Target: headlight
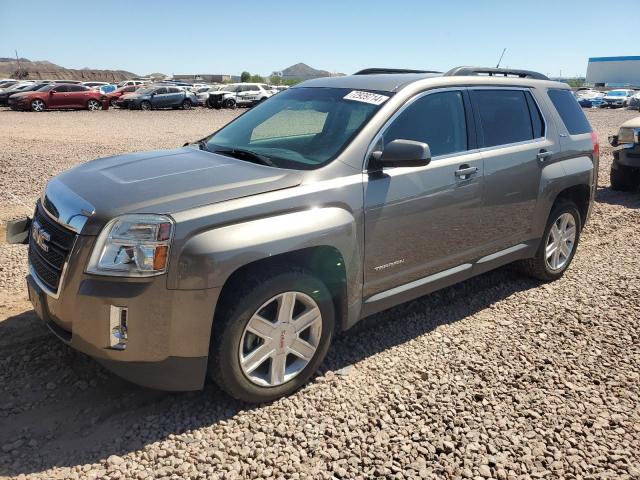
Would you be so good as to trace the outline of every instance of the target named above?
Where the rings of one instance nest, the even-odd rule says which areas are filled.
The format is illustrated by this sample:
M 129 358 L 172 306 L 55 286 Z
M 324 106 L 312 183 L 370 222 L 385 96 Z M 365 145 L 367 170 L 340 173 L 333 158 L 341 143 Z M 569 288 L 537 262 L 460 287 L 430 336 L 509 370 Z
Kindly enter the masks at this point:
M 108 223 L 100 234 L 94 247 L 87 269 L 87 273 L 93 274 L 132 277 L 144 277 L 158 275 L 166 272 L 169 251 L 174 225 L 173 220 L 167 216 L 151 214 L 135 214 L 120 216 Z
M 640 129 L 636 128 L 629 128 L 625 127 L 620 129 L 618 135 L 618 143 L 621 144 L 634 143 L 638 142 L 638 137 L 640 134 Z

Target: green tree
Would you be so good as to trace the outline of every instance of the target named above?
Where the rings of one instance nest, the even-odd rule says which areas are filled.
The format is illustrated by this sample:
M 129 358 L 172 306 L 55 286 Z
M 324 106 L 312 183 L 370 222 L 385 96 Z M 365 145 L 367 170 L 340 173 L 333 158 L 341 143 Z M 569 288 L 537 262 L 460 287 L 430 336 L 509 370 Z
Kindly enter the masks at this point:
M 264 83 L 265 81 L 263 77 L 259 75 L 252 75 L 250 79 L 251 82 L 256 83 Z
M 246 71 L 242 71 L 240 79 L 241 79 L 241 82 L 249 82 L 251 78 L 251 76 L 250 72 Z
M 275 75 L 271 75 L 268 79 L 270 85 L 280 85 L 282 82 L 282 78 L 279 76 Z

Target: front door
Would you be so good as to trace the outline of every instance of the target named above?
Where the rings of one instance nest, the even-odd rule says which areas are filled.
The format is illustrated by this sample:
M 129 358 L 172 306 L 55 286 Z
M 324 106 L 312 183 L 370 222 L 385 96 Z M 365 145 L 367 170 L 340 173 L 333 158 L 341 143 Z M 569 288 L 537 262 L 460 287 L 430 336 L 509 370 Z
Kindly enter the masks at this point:
M 67 85 L 60 85 L 53 88 L 49 93 L 49 98 L 47 104 L 47 108 L 63 108 L 67 106 L 68 102 L 68 98 L 69 94 Z
M 483 161 L 476 147 L 475 129 L 469 100 L 465 89 L 427 92 L 413 99 L 395 116 L 375 141 L 377 150 L 395 139 L 413 140 L 428 143 L 433 158 L 428 165 L 420 167 L 389 168 L 377 173 L 365 174 L 365 249 L 364 298 L 461 265 L 478 256 L 483 251 L 477 240 L 477 233 L 481 226 L 483 173 Z
M 154 108 L 163 108 L 167 106 L 168 102 L 168 98 L 169 96 L 167 87 L 162 87 L 157 89 L 151 99 L 151 103 Z

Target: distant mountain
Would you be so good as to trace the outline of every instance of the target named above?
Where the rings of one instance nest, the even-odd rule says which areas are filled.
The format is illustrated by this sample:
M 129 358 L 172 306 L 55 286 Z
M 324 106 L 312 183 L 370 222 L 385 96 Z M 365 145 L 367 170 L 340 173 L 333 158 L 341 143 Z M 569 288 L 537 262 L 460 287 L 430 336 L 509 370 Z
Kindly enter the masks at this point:
M 317 70 L 304 63 L 298 63 L 286 68 L 281 71 L 283 79 L 291 79 L 306 80 L 316 78 L 336 76 L 342 76 L 345 74 L 338 73 L 334 73 L 324 70 Z
M 117 82 L 138 76 L 131 72 L 120 70 L 102 70 L 85 68 L 80 70 L 74 69 L 67 69 L 48 61 L 31 61 L 21 57 L 19 63 L 13 58 L 6 58 L 0 58 L 0 77 L 12 77 L 16 71 L 20 68 L 26 71 L 28 75 L 27 79 L 75 80 L 88 81 L 96 81 Z

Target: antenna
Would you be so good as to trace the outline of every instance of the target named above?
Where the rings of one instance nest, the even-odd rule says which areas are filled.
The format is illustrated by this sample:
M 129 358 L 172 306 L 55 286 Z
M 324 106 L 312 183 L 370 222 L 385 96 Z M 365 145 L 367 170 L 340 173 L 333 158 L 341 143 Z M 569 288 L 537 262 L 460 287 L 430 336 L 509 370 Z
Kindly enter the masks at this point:
M 498 63 L 497 62 L 496 68 L 499 68 L 500 66 L 500 64 L 506 51 L 506 46 L 503 50 L 501 55 L 500 56 Z

